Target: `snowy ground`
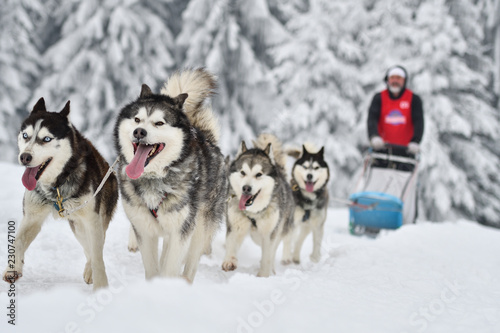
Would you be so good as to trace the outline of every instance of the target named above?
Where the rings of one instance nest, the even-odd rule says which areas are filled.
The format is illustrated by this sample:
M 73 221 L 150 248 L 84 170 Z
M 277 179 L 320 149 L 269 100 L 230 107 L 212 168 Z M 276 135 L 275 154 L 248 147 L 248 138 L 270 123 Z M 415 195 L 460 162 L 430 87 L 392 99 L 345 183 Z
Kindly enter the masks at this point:
M 349 235 L 347 228 L 348 214 L 346 209 L 329 209 L 321 262 L 313 265 L 308 258 L 312 245 L 310 238 L 305 243 L 301 266 L 283 266 L 277 263 L 277 275 L 270 278 L 256 278 L 260 250 L 247 238 L 240 252 L 239 268 L 235 272 L 225 273 L 220 268 L 224 252 L 224 229 L 220 231 L 214 242 L 212 255 L 202 259 L 195 283 L 191 285 L 179 280 L 158 279 L 145 283 L 140 255 L 127 252 L 128 222 L 120 207 L 108 231 L 105 249 L 105 258 L 110 288 L 93 294 L 82 278 L 84 255 L 66 222 L 49 220 L 26 254 L 24 276 L 16 285 L 16 327 L 8 324 L 9 284 L 1 282 L 0 287 L 0 332 L 260 332 L 500 332 L 500 231 L 466 221 L 435 223 L 422 222 L 380 235 L 377 239 L 361 238 Z M 22 167 L 0 162 L 1 185 L 0 260 L 2 271 L 7 262 L 7 223 L 11 218 L 20 223 L 22 213 L 21 202 L 24 189 L 21 183 Z

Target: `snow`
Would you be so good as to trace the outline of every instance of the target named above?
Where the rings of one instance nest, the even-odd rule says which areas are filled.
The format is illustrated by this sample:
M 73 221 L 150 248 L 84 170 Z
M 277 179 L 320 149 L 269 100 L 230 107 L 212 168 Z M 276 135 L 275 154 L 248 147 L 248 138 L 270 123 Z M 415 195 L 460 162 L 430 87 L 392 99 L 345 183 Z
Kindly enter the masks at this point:
M 276 275 L 269 278 L 256 278 L 260 249 L 248 239 L 244 242 L 239 254 L 239 266 L 236 271 L 227 273 L 220 269 L 224 252 L 224 227 L 219 231 L 214 241 L 212 256 L 202 258 L 194 284 L 175 279 L 157 279 L 145 281 L 140 255 L 127 250 L 129 224 L 120 204 L 108 231 L 104 255 L 110 286 L 95 293 L 83 282 L 82 274 L 85 261 L 83 252 L 66 222 L 49 219 L 27 252 L 24 276 L 15 286 L 17 319 L 15 328 L 7 323 L 8 283 L 0 283 L 1 332 L 306 332 L 500 332 L 500 231 L 463 220 L 439 223 L 420 221 L 416 224 L 385 232 L 375 239 L 351 236 L 348 232 L 348 213 L 346 209 L 329 209 L 322 249 L 322 260 L 315 265 L 308 259 L 313 246 L 309 236 L 304 246 L 301 265 L 283 266 L 277 262 Z M 0 262 L 7 264 L 7 224 L 9 220 L 21 221 L 23 188 L 21 184 L 22 167 L 13 164 L 0 163 L 1 184 L 4 189 L 1 193 Z

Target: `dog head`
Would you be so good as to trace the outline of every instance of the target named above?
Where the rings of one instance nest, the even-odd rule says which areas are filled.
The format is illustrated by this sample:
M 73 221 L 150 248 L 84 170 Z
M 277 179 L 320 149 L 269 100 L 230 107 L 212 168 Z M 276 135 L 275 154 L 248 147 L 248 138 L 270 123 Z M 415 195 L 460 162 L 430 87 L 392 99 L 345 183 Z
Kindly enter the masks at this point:
M 245 142 L 242 141 L 235 159 L 230 165 L 229 174 L 229 178 L 232 189 L 239 199 L 239 210 L 247 210 L 251 212 L 259 212 L 266 208 L 271 200 L 275 184 L 277 172 L 271 145 L 269 143 L 264 150 L 257 148 L 247 149 Z
M 143 85 L 140 96 L 136 101 L 124 107 L 119 114 L 114 133 L 116 148 L 127 164 L 126 173 L 131 179 L 136 179 L 144 175 L 151 177 L 161 177 L 165 176 L 167 168 L 170 164 L 181 157 L 185 145 L 185 141 L 189 134 L 190 124 L 183 110 L 183 105 L 188 95 L 181 94 L 173 98 L 165 95 L 153 94 L 147 85 Z
M 303 144 L 302 154 L 299 159 L 294 164 L 292 171 L 292 175 L 298 186 L 303 190 L 311 193 L 323 188 L 329 179 L 329 169 L 327 164 L 324 159 L 324 146 L 316 153 L 309 152 Z
M 38 181 L 48 185 L 54 182 L 72 155 L 71 133 L 72 127 L 68 119 L 70 108 L 69 100 L 62 111 L 58 113 L 54 112 L 47 112 L 44 99 L 40 98 L 33 108 L 29 116 L 23 122 L 18 137 L 18 145 L 19 151 L 18 160 L 20 164 L 27 167 L 22 177 L 23 185 L 30 191 L 35 189 Z

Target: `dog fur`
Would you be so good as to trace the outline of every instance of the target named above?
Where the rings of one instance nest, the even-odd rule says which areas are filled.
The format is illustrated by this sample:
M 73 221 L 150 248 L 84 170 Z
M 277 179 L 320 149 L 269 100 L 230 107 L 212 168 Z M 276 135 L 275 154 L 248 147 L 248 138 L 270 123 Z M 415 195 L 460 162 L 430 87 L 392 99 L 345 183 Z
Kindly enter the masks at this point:
M 276 251 L 281 240 L 292 232 L 293 226 L 294 203 L 291 189 L 286 179 L 285 167 L 286 163 L 286 156 L 283 152 L 281 144 L 277 138 L 268 134 L 261 134 L 253 145 L 256 147 L 248 150 L 243 140 L 235 159 L 230 165 L 229 172 L 229 177 L 231 188 L 231 194 L 228 205 L 226 223 L 227 227 L 226 242 L 226 252 L 222 267 L 223 271 L 230 271 L 237 268 L 237 253 L 246 235 L 250 234 L 251 238 L 262 248 L 262 256 L 258 276 L 267 277 L 275 273 L 274 266 Z
M 200 258 L 204 251 L 209 248 L 214 234 L 224 217 L 228 186 L 223 156 L 218 146 L 219 132 L 217 121 L 207 100 L 214 94 L 216 87 L 216 78 L 203 68 L 182 70 L 171 76 L 160 94 L 155 94 L 144 84 L 139 98 L 122 109 L 118 117 L 115 128 L 115 144 L 120 160 L 119 179 L 124 208 L 133 230 L 128 247 L 133 250 L 136 242 L 141 254 L 147 280 L 156 276 L 171 277 L 183 277 L 190 281 L 194 279 Z M 162 255 L 158 258 L 159 238 L 163 238 Z
M 23 217 L 15 241 L 15 267 L 6 269 L 3 275 L 4 280 L 12 283 L 23 275 L 25 252 L 40 231 L 43 223 L 51 212 L 55 219 L 61 218 L 54 204 L 57 200 L 57 189 L 64 200 L 62 204 L 65 209 L 71 211 L 89 199 L 89 203 L 84 207 L 71 213 L 67 218 L 70 224 L 71 229 L 82 246 L 87 260 L 83 274 L 85 283 L 93 283 L 94 289 L 107 286 L 108 282 L 103 257 L 105 234 L 115 209 L 118 198 L 118 186 L 116 178 L 112 173 L 94 199 L 93 195 L 110 166 L 88 140 L 83 137 L 73 126 L 68 119 L 70 109 L 69 101 L 60 113 L 47 112 L 44 99 L 42 97 L 36 104 L 28 117 L 23 121 L 18 138 L 19 154 L 19 163 L 27 168 L 22 179 L 26 189 L 23 202 Z
M 326 220 L 329 196 L 327 186 L 329 180 L 330 174 L 328 166 L 324 158 L 324 146 L 319 151 L 309 144 L 302 146 L 302 151 L 293 149 L 288 151 L 289 155 L 297 158 L 292 169 L 292 178 L 291 183 L 295 204 L 294 220 L 298 233 L 289 239 L 283 248 L 283 255 L 282 264 L 289 264 L 293 261 L 294 263 L 299 264 L 302 245 L 306 237 L 312 232 L 313 238 L 313 250 L 310 256 L 311 261 L 318 262 L 321 257 L 321 244 L 324 232 L 324 224 Z

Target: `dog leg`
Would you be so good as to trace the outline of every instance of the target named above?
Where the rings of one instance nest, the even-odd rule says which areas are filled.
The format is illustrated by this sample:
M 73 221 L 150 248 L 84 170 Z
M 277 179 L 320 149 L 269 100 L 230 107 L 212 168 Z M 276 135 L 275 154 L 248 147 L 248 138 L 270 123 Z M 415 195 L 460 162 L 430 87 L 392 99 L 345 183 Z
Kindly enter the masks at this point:
M 275 260 L 278 246 L 279 246 L 281 239 L 280 237 L 276 237 L 276 238 L 272 240 L 272 248 L 271 269 L 272 274 L 274 275 L 276 274 L 275 269 Z
M 15 250 L 13 267 L 8 266 L 3 273 L 3 280 L 10 283 L 14 283 L 18 279 L 23 276 L 24 257 L 25 252 L 41 230 L 41 227 L 44 221 L 49 214 L 51 209 L 51 205 L 40 206 L 42 205 L 26 207 L 27 205 L 24 206 L 25 213 L 16 236 L 16 237 L 13 247 Z M 24 198 L 25 202 L 28 202 L 29 193 Z
M 262 256 L 260 265 L 260 269 L 257 275 L 259 277 L 270 277 L 273 267 L 272 259 L 274 258 L 273 253 L 274 246 L 273 245 L 273 241 L 271 240 L 269 235 L 264 235 L 262 238 Z
M 181 232 L 173 232 L 169 237 L 166 246 L 166 250 L 164 255 L 162 255 L 163 260 L 160 264 L 160 276 L 167 277 L 179 277 L 180 275 L 181 267 L 183 263 L 191 241 L 193 235 L 182 235 Z
M 79 221 L 84 224 L 85 231 L 90 247 L 90 264 L 92 271 L 93 289 L 96 290 L 108 286 L 108 282 L 103 257 L 103 251 L 105 238 L 104 231 L 104 222 L 98 214 L 94 212 L 93 218 L 88 219 L 85 221 Z
M 225 271 L 231 271 L 236 269 L 238 261 L 237 257 L 237 253 L 240 248 L 245 237 L 248 233 L 250 228 L 250 223 L 241 223 L 236 225 L 229 227 L 226 236 L 226 252 L 225 257 L 222 264 L 222 269 Z
M 92 271 L 90 249 L 90 245 L 85 231 L 82 223 L 73 221 L 74 220 L 69 220 L 70 227 L 79 243 L 80 243 L 84 251 L 85 256 L 87 260 L 84 270 L 83 275 L 84 280 L 88 285 L 93 283 L 92 275 Z
M 313 242 L 313 250 L 311 256 L 310 254 L 310 259 L 311 261 L 316 263 L 320 261 L 321 255 L 321 245 L 323 237 L 324 230 L 323 229 L 323 225 L 319 225 L 312 228 Z
M 205 251 L 207 246 L 211 244 L 210 240 L 213 238 L 210 231 L 204 228 L 205 223 L 200 223 L 191 240 L 191 243 L 186 257 L 186 261 L 184 269 L 183 275 L 188 281 L 192 283 L 196 274 L 201 256 Z
M 138 243 L 145 271 L 145 275 L 146 279 L 151 279 L 159 275 L 158 262 L 158 237 L 156 236 L 143 234 L 139 233 L 139 241 Z
M 296 241 L 294 250 L 293 255 L 293 262 L 296 264 L 300 264 L 300 258 L 301 250 L 303 243 L 308 235 L 310 231 L 310 227 L 309 224 L 306 224 L 302 223 L 300 227 L 300 232 Z
M 326 211 L 327 210 L 323 211 L 318 222 L 314 224 L 312 228 L 313 240 L 313 251 L 310 257 L 310 260 L 314 262 L 319 262 L 319 261 L 321 257 L 321 249 L 322 241 L 324 233 L 324 226 L 326 219 Z
M 296 237 L 297 237 L 297 233 L 296 233 L 298 228 L 293 228 L 295 229 L 291 230 L 284 236 L 283 241 L 283 254 L 281 263 L 284 265 L 288 265 L 292 263 L 292 256 L 293 242 Z
M 130 226 L 129 234 L 128 249 L 131 252 L 137 252 L 139 248 L 138 245 L 137 238 L 135 234 L 135 232 L 132 226 Z

